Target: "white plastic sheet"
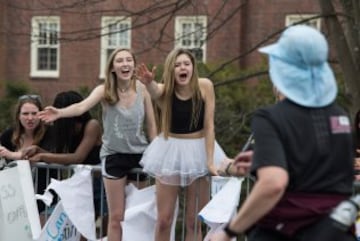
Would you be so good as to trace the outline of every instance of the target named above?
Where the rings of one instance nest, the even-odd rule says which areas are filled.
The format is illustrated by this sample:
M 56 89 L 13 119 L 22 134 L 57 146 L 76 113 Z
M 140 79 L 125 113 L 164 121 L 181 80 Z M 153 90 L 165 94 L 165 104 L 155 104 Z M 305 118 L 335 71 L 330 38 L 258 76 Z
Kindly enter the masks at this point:
M 74 169 L 75 173 L 71 178 L 60 181 L 52 179 L 43 197 L 45 200 L 49 201 L 49 190 L 52 189 L 57 193 L 61 201 L 64 213 L 75 227 L 78 232 L 83 236 L 89 240 L 96 240 L 96 232 L 93 199 L 92 181 L 91 172 L 91 167 L 81 165 Z M 44 233 L 46 234 L 46 227 L 42 231 L 42 238 Z M 42 241 L 42 239 L 38 240 Z
M 213 188 L 212 191 L 213 196 L 209 203 L 199 212 L 199 216 L 210 228 L 210 229 L 204 240 L 205 241 L 209 240 L 210 235 L 215 232 L 224 226 L 236 212 L 240 199 L 241 187 L 243 178 L 234 178 L 236 177 L 229 178 L 211 177 L 216 179 L 213 181 L 213 185 L 216 185 L 215 192 Z M 218 185 L 220 181 L 221 186 Z
M 155 236 L 155 227 L 157 218 L 157 214 L 155 190 L 155 186 L 153 185 L 146 188 L 141 189 L 137 189 L 134 185 L 130 184 L 126 188 L 126 207 L 124 220 L 122 224 L 123 230 L 123 241 L 136 241 L 153 240 Z M 175 227 L 176 221 L 175 219 L 172 226 L 171 237 L 171 241 L 175 241 Z M 178 206 L 177 204 L 174 217 L 177 217 L 178 210 Z

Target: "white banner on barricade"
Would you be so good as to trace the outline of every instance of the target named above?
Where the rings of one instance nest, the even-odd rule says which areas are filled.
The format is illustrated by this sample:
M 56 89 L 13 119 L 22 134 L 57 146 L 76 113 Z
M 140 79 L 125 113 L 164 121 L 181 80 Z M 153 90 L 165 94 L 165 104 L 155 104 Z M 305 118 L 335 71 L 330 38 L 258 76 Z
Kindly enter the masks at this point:
M 210 240 L 211 234 L 222 228 L 230 219 L 236 212 L 240 199 L 241 188 L 243 180 L 243 178 L 237 178 L 233 177 L 220 180 L 219 177 L 211 177 L 214 178 L 219 178 L 214 180 L 213 185 L 217 185 L 216 181 L 222 182 L 221 187 L 216 187 L 216 193 L 212 192 L 213 196 L 209 203 L 198 213 L 200 219 L 204 221 L 210 228 L 209 232 L 204 239 L 204 241 Z
M 33 184 L 29 162 L 24 160 L 19 160 L 12 163 L 10 167 L 0 171 L 0 241 L 13 241 L 17 240 L 26 241 L 31 241 L 40 234 L 41 229 L 38 211 L 36 203 Z
M 40 236 L 36 241 L 80 241 L 80 234 L 72 223 L 69 217 L 64 210 L 61 199 L 57 204 L 50 217 L 47 221 Z
M 75 172 L 71 178 L 60 181 L 52 179 L 43 196 L 46 200 L 49 196 L 49 190 L 51 189 L 56 192 L 60 199 L 60 203 L 58 203 L 55 210 L 51 215 L 46 225 L 42 230 L 41 235 L 37 241 L 59 240 L 74 241 L 78 240 L 79 234 L 80 234 L 89 240 L 96 240 L 96 233 L 93 198 L 91 167 L 80 165 L 74 169 Z M 70 238 L 68 239 L 53 239 L 54 233 L 61 236 L 58 237 Z M 60 233 L 60 227 L 62 230 Z

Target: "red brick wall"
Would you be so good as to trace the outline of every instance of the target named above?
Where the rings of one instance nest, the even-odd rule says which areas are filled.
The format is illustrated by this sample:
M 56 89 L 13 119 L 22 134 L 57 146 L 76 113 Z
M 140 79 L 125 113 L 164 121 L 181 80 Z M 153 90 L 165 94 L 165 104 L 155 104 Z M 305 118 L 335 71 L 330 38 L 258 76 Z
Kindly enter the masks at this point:
M 6 43 L 5 38 L 5 34 L 0 30 L 0 76 L 4 76 L 5 55 Z M 1 27 L 2 26 L 4 26 L 5 16 L 5 9 L 4 5 L 0 3 L 0 29 Z M 0 81 L 0 97 L 3 93 L 4 87 L 4 81 Z
M 144 1 L 140 0 L 123 1 L 115 0 L 109 0 L 90 5 L 84 0 L 85 5 L 79 5 L 75 8 L 59 8 L 61 2 L 69 6 L 68 0 L 57 1 L 56 5 L 41 1 L 41 5 L 38 1 L 8 0 L 13 6 L 20 5 L 21 9 L 11 8 L 5 12 L 0 8 L 1 17 L 6 15 L 8 26 L 13 32 L 5 34 L 9 42 L 5 50 L 0 48 L 0 53 L 6 53 L 0 59 L 5 62 L 0 69 L 0 80 L 24 81 L 30 85 L 34 90 L 42 95 L 45 101 L 49 105 L 57 92 L 70 89 L 77 89 L 81 86 L 88 86 L 91 90 L 99 81 L 100 51 L 99 53 L 100 41 L 98 37 L 100 30 L 101 16 L 105 10 L 107 16 L 128 16 L 132 14 L 132 27 L 137 26 L 132 31 L 132 47 L 137 54 L 138 62 L 142 62 L 156 64 L 163 63 L 166 55 L 174 46 L 174 19 L 165 18 L 155 21 L 161 14 L 171 11 L 167 8 L 155 9 L 149 14 L 137 14 L 151 10 L 150 6 L 157 0 Z M 220 0 L 191 0 L 186 7 L 174 13 L 177 15 L 208 15 L 208 20 L 210 37 L 207 43 L 207 63 L 219 64 L 246 52 L 267 36 L 283 27 L 286 13 L 311 13 L 318 12 L 317 1 L 309 0 L 296 1 L 292 0 L 255 0 L 247 1 L 233 0 L 225 1 L 226 5 L 221 7 L 224 1 Z M 48 15 L 60 16 L 61 26 L 61 37 L 72 37 L 75 41 L 65 41 L 61 43 L 60 56 L 60 77 L 52 79 L 42 78 L 30 78 L 30 28 L 32 16 L 46 16 Z M 256 51 L 234 62 L 240 68 L 256 66 L 260 61 L 260 56 Z M 85 28 L 90 28 L 94 30 L 85 36 L 81 33 L 68 35 L 64 33 L 76 32 Z M 163 44 L 153 46 L 155 40 L 159 38 L 159 31 L 165 26 L 162 37 Z M 234 13 L 233 17 L 226 24 L 221 24 L 227 16 Z M 167 5 L 177 1 L 166 1 Z M 216 29 L 216 35 L 210 34 Z M 238 8 L 237 13 L 233 12 Z
M 244 51 L 255 48 L 253 52 L 246 58 L 242 60 L 242 64 L 247 67 L 255 66 L 261 62 L 261 56 L 257 51 L 255 47 L 260 44 L 265 45 L 269 44 L 278 38 L 278 36 L 264 43 L 263 40 L 285 27 L 285 23 L 286 15 L 291 14 L 320 14 L 320 9 L 316 0 L 303 0 L 299 1 L 287 0 L 251 0 L 247 6 L 245 11 L 246 17 L 246 21 L 244 21 L 244 26 L 241 40 L 241 49 Z

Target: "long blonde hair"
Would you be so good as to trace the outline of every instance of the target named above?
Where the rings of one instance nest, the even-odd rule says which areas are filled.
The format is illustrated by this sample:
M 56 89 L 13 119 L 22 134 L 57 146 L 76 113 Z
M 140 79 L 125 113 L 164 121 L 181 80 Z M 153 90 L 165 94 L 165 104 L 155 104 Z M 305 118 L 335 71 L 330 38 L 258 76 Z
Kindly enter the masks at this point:
M 119 100 L 120 98 L 117 91 L 118 87 L 117 78 L 116 73 L 113 72 L 113 62 L 116 55 L 118 53 L 122 51 L 126 51 L 130 53 L 132 55 L 134 62 L 134 68 L 136 65 L 136 61 L 134 53 L 129 49 L 123 48 L 116 48 L 111 54 L 108 59 L 108 61 L 106 67 L 106 73 L 104 85 L 104 99 L 108 104 L 112 105 L 116 104 Z M 135 79 L 135 70 L 134 73 L 132 77 L 131 78 L 131 82 L 130 84 L 132 89 L 135 89 L 136 82 Z
M 162 77 L 162 81 L 164 84 L 164 91 L 160 105 L 161 109 L 160 118 L 161 130 L 164 134 L 164 137 L 167 138 L 169 134 L 170 130 L 170 125 L 172 117 L 171 113 L 175 85 L 175 74 L 174 70 L 177 57 L 182 54 L 186 54 L 190 59 L 193 66 L 193 72 L 190 81 L 191 90 L 193 91 L 192 96 L 192 107 L 191 126 L 196 126 L 199 120 L 199 116 L 202 106 L 202 98 L 199 83 L 197 66 L 195 58 L 189 50 L 185 49 L 178 48 L 171 51 L 168 55 L 165 62 L 163 75 Z

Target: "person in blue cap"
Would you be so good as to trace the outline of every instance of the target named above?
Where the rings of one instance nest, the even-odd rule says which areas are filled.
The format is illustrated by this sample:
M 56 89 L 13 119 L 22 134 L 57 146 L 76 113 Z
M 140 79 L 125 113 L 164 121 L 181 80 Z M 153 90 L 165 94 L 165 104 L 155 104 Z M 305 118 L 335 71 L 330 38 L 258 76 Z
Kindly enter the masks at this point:
M 269 55 L 269 70 L 272 83 L 283 98 L 275 104 L 267 107 L 260 108 L 254 113 L 251 126 L 255 141 L 253 152 L 246 152 L 236 157 L 234 165 L 243 161 L 251 161 L 250 173 L 256 177 L 255 183 L 249 195 L 235 216 L 225 225 L 223 229 L 212 236 L 211 241 L 226 241 L 240 234 L 246 234 L 249 241 L 314 241 L 322 240 L 319 235 L 330 228 L 327 221 L 329 214 L 341 201 L 349 198 L 352 193 L 354 172 L 353 161 L 353 147 L 350 122 L 347 114 L 335 101 L 337 94 L 337 86 L 334 75 L 327 61 L 328 55 L 328 45 L 324 36 L 314 28 L 302 25 L 296 25 L 286 29 L 276 43 L 259 49 L 260 52 Z M 331 240 L 351 241 L 356 239 L 354 233 L 343 231 Z

